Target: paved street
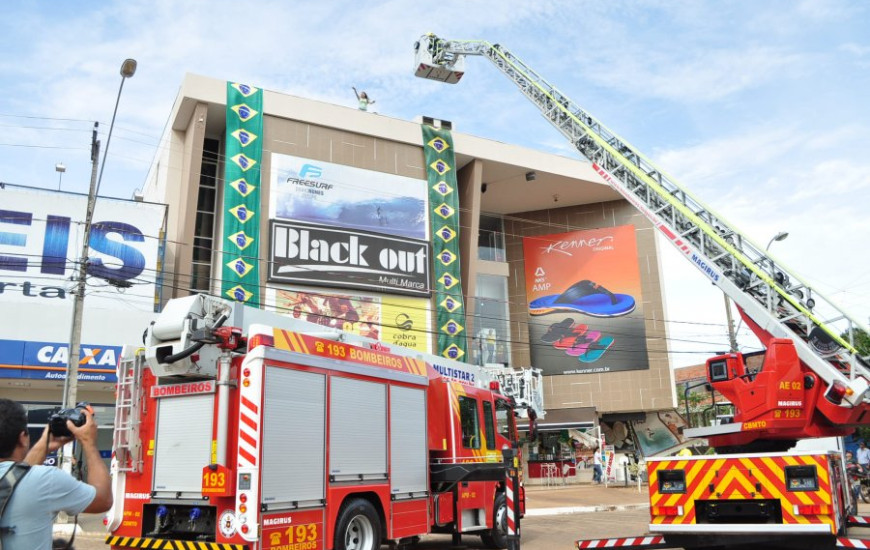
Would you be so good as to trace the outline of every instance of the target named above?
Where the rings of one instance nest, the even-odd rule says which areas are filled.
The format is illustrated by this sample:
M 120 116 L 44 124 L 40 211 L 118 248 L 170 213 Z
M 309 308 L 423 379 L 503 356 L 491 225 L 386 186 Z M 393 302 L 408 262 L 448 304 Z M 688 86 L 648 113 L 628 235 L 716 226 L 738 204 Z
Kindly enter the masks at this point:
M 649 515 L 646 507 L 637 507 L 637 493 L 624 489 L 604 489 L 587 486 L 565 490 L 530 491 L 529 503 L 534 504 L 533 513 L 522 521 L 522 534 L 521 547 L 525 550 L 572 550 L 576 539 L 620 537 L 646 534 Z M 566 508 L 537 507 L 555 502 L 565 501 L 570 497 L 581 503 L 594 498 L 604 502 L 619 500 L 630 504 L 624 505 L 605 504 L 612 510 L 592 512 L 553 513 Z M 105 550 L 104 535 L 93 533 L 78 536 L 75 545 L 77 550 Z M 442 535 L 426 536 L 416 548 L 422 550 L 451 549 L 451 537 Z M 483 548 L 478 536 L 468 536 L 463 538 L 463 545 L 471 550 Z M 870 537 L 870 529 L 856 529 L 852 531 L 853 536 Z M 870 514 L 870 505 L 860 504 L 859 513 Z M 547 515 L 538 514 L 546 509 Z M 93 518 L 85 523 L 94 524 Z
M 648 515 L 647 510 L 634 510 L 625 512 L 614 511 L 591 513 L 582 513 L 542 516 L 533 516 L 523 520 L 521 547 L 526 550 L 573 550 L 575 539 L 621 536 L 629 534 L 643 534 L 646 530 Z M 422 550 L 447 549 L 451 547 L 451 537 L 438 535 L 427 537 L 415 548 Z M 75 545 L 77 550 L 104 550 L 108 547 L 103 544 L 103 536 L 89 535 L 78 537 Z M 468 536 L 463 538 L 463 544 L 470 549 L 483 548 L 478 536 Z

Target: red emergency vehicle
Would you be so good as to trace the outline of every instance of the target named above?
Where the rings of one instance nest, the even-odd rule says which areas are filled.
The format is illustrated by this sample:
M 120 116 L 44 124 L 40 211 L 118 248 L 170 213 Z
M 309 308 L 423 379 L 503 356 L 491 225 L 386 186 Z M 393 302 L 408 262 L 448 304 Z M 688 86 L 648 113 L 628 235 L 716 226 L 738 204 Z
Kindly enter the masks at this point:
M 575 541 L 578 548 L 705 548 L 771 544 L 814 549 L 840 547 L 870 548 L 870 540 L 847 538 L 846 527 L 870 524 L 870 518 L 850 516 L 856 511 L 840 452 L 801 452 L 790 450 L 800 440 L 841 437 L 870 422 L 870 360 L 862 356 L 854 343 L 869 329 L 780 262 L 688 191 L 645 155 L 564 94 L 505 47 L 480 40 L 449 40 L 427 33 L 414 44 L 416 76 L 456 84 L 465 74 L 465 56 L 480 56 L 489 60 L 536 106 L 544 117 L 591 163 L 592 170 L 649 220 L 662 237 L 735 303 L 745 323 L 751 328 L 765 349 L 755 354 L 727 353 L 707 360 L 707 382 L 712 396 L 723 395 L 734 414 L 685 431 L 685 436 L 705 439 L 717 454 L 690 458 L 648 457 L 651 517 L 648 536 Z M 750 367 L 750 355 L 761 361 Z
M 479 535 L 490 548 L 504 547 L 506 515 L 504 450 L 516 448 L 515 399 L 500 392 L 499 377 L 525 376 L 523 402 L 539 385 L 541 371 L 494 371 L 394 346 L 206 296 L 195 296 L 171 301 L 146 333 L 147 346 L 127 352 L 120 365 L 113 464 L 115 504 L 108 517 L 110 547 L 278 550 L 377 549 L 382 542 L 409 543 L 424 534 Z

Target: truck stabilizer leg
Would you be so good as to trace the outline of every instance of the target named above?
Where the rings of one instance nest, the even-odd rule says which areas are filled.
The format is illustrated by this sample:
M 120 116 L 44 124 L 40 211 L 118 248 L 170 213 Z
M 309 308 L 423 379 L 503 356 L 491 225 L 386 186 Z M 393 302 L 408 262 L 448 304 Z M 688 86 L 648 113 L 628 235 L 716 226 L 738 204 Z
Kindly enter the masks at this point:
M 846 523 L 850 527 L 870 527 L 870 516 L 848 516 Z

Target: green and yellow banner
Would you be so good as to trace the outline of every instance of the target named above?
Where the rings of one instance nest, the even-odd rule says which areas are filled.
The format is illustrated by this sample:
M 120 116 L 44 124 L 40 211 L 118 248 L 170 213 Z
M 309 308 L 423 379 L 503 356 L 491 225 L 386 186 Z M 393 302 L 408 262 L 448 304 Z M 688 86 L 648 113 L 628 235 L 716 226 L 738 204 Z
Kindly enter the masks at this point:
M 257 307 L 260 302 L 258 256 L 259 252 L 260 196 L 263 121 L 262 112 L 262 90 L 247 85 L 227 82 L 225 186 L 224 190 L 223 233 L 223 262 L 221 294 L 233 300 Z
M 430 226 L 432 237 L 437 339 L 437 354 L 453 359 L 462 360 L 467 350 L 464 330 L 465 314 L 460 273 L 459 240 L 459 205 L 452 137 L 449 131 L 424 124 L 422 127 L 426 170 L 429 190 Z

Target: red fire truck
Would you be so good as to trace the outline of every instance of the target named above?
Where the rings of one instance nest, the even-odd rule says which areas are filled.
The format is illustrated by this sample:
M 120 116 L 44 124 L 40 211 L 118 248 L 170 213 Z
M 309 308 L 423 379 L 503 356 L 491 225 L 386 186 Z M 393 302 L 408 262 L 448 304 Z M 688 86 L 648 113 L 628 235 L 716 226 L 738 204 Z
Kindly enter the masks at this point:
M 113 466 L 115 505 L 108 515 L 109 543 L 112 547 L 274 550 L 377 549 L 383 541 L 404 545 L 426 534 L 478 535 L 489 548 L 506 546 L 507 501 L 503 450 L 517 448 L 516 409 L 540 409 L 540 370 L 478 367 L 422 353 L 202 295 L 170 301 L 147 332 L 145 347 L 126 350 L 119 369 Z M 502 387 L 523 388 L 514 397 L 501 392 Z
M 655 457 L 647 460 L 650 489 L 650 536 L 576 541 L 577 548 L 706 548 L 777 543 L 793 548 L 870 547 L 870 541 L 846 538 L 846 526 L 870 524 L 870 518 L 854 517 L 855 507 L 840 452 L 791 451 L 799 439 L 846 436 L 858 426 L 870 424 L 870 367 L 854 346 L 856 334 L 869 329 L 827 298 L 704 204 L 630 144 L 558 90 L 506 48 L 480 40 L 462 41 L 442 39 L 430 33 L 415 42 L 415 75 L 447 83 L 458 83 L 465 73 L 465 56 L 484 56 L 522 91 L 546 119 L 589 161 L 597 174 L 642 214 L 693 265 L 736 304 L 743 319 L 766 349 L 756 354 L 727 353 L 707 360 L 707 384 L 712 398 L 727 401 L 733 413 L 684 432 L 689 437 L 706 438 L 717 455 L 693 457 Z

